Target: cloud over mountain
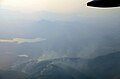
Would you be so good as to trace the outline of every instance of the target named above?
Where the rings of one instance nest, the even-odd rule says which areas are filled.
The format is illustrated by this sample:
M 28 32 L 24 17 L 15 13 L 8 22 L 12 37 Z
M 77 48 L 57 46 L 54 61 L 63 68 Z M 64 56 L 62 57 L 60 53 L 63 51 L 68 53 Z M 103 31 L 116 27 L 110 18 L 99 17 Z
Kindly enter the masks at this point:
M 12 40 L 0 39 L 0 43 L 16 43 L 20 44 L 25 43 L 34 43 L 44 41 L 47 39 L 39 38 L 31 39 L 19 38 L 13 38 Z
M 28 58 L 29 56 L 25 54 L 21 55 L 18 55 L 18 57 L 23 57 Z

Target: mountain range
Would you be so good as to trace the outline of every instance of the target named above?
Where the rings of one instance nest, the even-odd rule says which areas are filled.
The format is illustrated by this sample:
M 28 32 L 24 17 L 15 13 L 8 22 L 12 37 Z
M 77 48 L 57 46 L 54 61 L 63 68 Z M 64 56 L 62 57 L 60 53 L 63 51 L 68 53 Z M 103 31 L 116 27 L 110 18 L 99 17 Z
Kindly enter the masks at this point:
M 119 63 L 120 57 L 120 52 L 117 52 L 103 56 L 98 57 L 93 59 L 87 59 L 75 58 L 71 58 L 67 57 L 54 59 L 46 60 L 38 62 L 39 61 L 31 61 L 30 63 L 30 61 L 23 64 L 18 65 L 13 68 L 15 70 L 17 70 L 28 74 L 34 79 L 118 79 L 120 78 L 119 74 L 120 76 L 120 61 Z

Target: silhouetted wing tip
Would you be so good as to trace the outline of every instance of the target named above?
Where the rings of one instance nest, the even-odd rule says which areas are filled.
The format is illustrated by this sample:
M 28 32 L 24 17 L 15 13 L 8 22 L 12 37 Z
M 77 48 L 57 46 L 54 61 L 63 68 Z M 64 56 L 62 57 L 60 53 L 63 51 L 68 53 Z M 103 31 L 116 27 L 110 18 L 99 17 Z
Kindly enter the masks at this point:
M 87 6 L 96 7 L 104 7 L 102 8 L 111 7 L 119 7 L 120 6 L 120 2 L 108 1 L 90 1 L 92 2 L 88 2 L 87 5 Z

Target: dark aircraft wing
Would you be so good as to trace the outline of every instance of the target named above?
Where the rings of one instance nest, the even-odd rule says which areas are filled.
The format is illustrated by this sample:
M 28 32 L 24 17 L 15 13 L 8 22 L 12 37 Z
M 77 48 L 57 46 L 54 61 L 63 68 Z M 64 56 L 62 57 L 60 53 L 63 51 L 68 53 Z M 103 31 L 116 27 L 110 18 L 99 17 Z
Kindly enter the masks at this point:
M 120 5 L 120 0 L 94 0 L 92 1 L 87 3 L 87 6 L 98 7 L 104 7 L 102 8 L 111 7 L 119 7 Z

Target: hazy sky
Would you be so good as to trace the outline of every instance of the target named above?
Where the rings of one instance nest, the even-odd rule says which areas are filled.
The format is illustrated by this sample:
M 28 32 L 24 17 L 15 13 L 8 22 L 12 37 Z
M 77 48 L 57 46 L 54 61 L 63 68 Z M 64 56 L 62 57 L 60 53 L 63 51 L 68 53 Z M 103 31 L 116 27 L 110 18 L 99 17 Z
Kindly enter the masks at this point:
M 2 3 L 2 7 L 4 8 L 8 8 L 12 10 L 18 10 L 24 12 L 30 12 L 41 11 L 46 10 L 44 11 L 48 10 L 47 11 L 64 12 L 76 12 L 80 10 L 81 8 L 81 10 L 85 9 L 86 5 L 86 2 L 90 0 L 3 0 L 1 1 Z
M 20 12 L 25 13 L 36 13 L 42 11 L 54 12 L 59 13 L 64 13 L 69 14 L 67 13 L 71 14 L 76 13 L 82 16 L 83 15 L 87 16 L 86 15 L 86 13 L 88 17 L 88 14 L 98 15 L 97 16 L 108 14 L 107 15 L 112 12 L 113 12 L 113 14 L 120 12 L 118 8 L 113 8 L 115 9 L 111 8 L 107 9 L 95 8 L 86 6 L 86 3 L 90 1 L 91 0 L 1 0 L 1 8 L 6 9 L 7 9 Z
M 5 22 L 5 24 L 9 23 L 18 21 L 19 22 L 23 21 L 24 19 L 31 20 L 39 20 L 44 19 L 53 21 L 56 20 L 68 21 L 71 20 L 78 20 L 76 21 L 86 19 L 88 20 L 92 18 L 98 19 L 98 17 L 103 17 L 103 16 L 107 18 L 111 16 L 113 17 L 119 14 L 120 13 L 120 9 L 118 8 L 109 8 L 105 9 L 101 8 L 95 8 L 86 6 L 87 2 L 91 1 L 89 0 L 0 0 L 0 5 L 1 3 L 0 9 L 10 10 L 8 12 L 0 10 L 1 12 L 0 17 L 3 19 L 0 19 L 1 20 L 1 24 Z M 19 13 L 23 13 L 22 15 Z M 11 10 L 11 14 L 10 12 Z M 42 12 L 44 13 L 41 13 Z

